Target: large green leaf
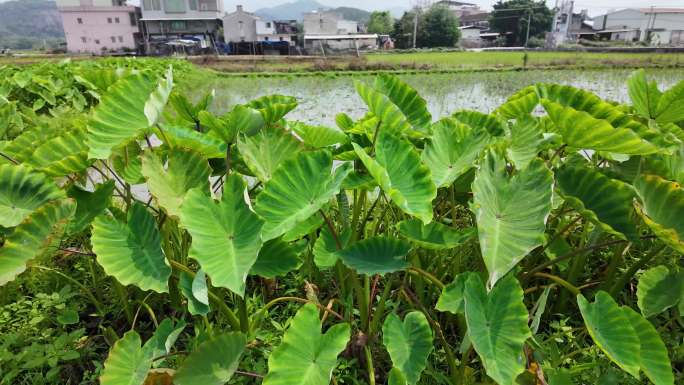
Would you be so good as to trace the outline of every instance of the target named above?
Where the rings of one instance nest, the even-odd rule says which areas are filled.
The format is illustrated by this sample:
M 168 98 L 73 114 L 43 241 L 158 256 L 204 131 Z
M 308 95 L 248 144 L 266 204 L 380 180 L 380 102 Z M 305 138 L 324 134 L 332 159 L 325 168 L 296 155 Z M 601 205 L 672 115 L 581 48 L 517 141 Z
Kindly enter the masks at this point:
M 599 151 L 603 151 L 634 155 L 655 153 L 660 151 L 656 145 L 644 139 L 631 129 L 624 127 L 614 127 L 608 120 L 596 118 L 587 112 L 564 106 L 560 104 L 543 98 L 541 102 L 554 124 L 556 131 L 562 136 L 565 143 L 573 147 L 591 149 Z
M 396 76 L 386 74 L 382 74 L 375 79 L 373 86 L 376 90 L 387 96 L 391 101 L 395 105 L 402 111 L 408 121 L 413 127 L 415 131 L 422 132 L 428 132 L 431 124 L 432 117 L 428 110 L 426 101 L 411 87 Z
M 28 167 L 23 165 L 15 165 L 5 164 L 0 166 L 0 226 L 7 227 L 12 227 L 19 224 L 34 211 L 46 203 L 58 199 L 65 198 L 66 194 L 51 180 L 43 174 L 35 171 Z
M 656 111 L 656 120 L 661 124 L 684 121 L 684 81 L 680 81 L 679 83 L 666 91 L 662 93 L 662 95 L 658 100 Z
M 343 180 L 351 170 L 351 164 L 345 163 L 333 171 L 332 156 L 329 151 L 319 150 L 319 151 L 299 153 L 296 157 L 284 161 L 265 185 L 263 191 L 257 196 L 255 210 L 265 221 L 263 229 L 263 239 L 268 240 L 278 237 L 294 227 L 299 222 L 306 220 L 323 207 L 339 190 Z
M 91 242 L 99 263 L 107 274 L 113 276 L 124 285 L 134 284 L 143 290 L 152 290 L 160 293 L 168 291 L 168 280 L 171 274 L 171 269 L 167 264 L 161 245 L 161 237 L 154 217 L 145 206 L 139 203 L 134 203 L 128 211 L 127 223 L 123 223 L 108 215 L 104 214 L 94 218 Z
M 147 180 L 147 186 L 150 192 L 157 200 L 159 204 L 172 216 L 180 216 L 180 207 L 188 191 L 193 188 L 198 188 L 208 195 L 209 189 L 209 178 L 211 171 L 208 161 L 199 154 L 189 150 L 175 149 L 169 153 L 166 167 L 156 154 L 149 150 L 145 152 L 142 158 L 142 174 Z
M 110 204 L 115 185 L 114 180 L 110 180 L 97 186 L 93 192 L 89 192 L 76 186 L 72 186 L 67 192 L 68 197 L 75 199 L 77 205 L 74 217 L 68 228 L 68 233 L 76 233 L 84 230 L 92 223 L 93 219 L 104 212 Z
M 171 148 L 183 148 L 193 150 L 201 154 L 208 159 L 219 158 L 225 158 L 228 146 L 222 139 L 208 134 L 202 133 L 186 127 L 173 126 L 160 124 L 156 131 L 161 139 Z
M 206 280 L 206 274 L 201 270 L 196 273 L 194 278 L 187 272 L 180 272 L 179 287 L 180 291 L 187 300 L 187 304 L 188 310 L 191 315 L 204 315 L 208 314 L 210 310 L 210 306 L 208 298 L 208 290 Z
M 39 145 L 27 161 L 27 164 L 51 176 L 63 176 L 82 171 L 86 169 L 91 163 L 88 159 L 88 148 L 86 144 L 86 133 L 85 128 L 78 128 L 63 133 L 46 141 Z
M 529 314 L 523 302 L 523 291 L 518 281 L 511 275 L 499 281 L 488 294 L 485 287 L 478 274 L 470 274 L 464 285 L 465 303 L 465 316 L 468 328 L 468 335 L 473 346 L 480 357 L 486 370 L 487 375 L 500 384 L 514 384 L 517 376 L 525 370 L 523 355 L 523 346 L 526 340 L 531 337 L 528 321 Z
M 633 376 L 639 379 L 640 359 L 640 340 L 627 315 L 611 297 L 607 292 L 600 291 L 596 294 L 594 303 L 589 303 L 581 294 L 577 296 L 578 305 L 588 331 L 597 346 L 614 362 L 624 370 Z
M 12 280 L 26 269 L 26 265 L 30 260 L 40 256 L 60 238 L 65 227 L 75 210 L 75 204 L 70 200 L 59 200 L 44 205 L 29 215 L 8 235 L 0 249 L 0 286 Z
M 289 132 L 279 127 L 266 127 L 254 136 L 242 136 L 238 137 L 237 146 L 240 153 L 246 164 L 250 170 L 261 182 L 267 182 L 281 163 L 296 156 L 303 148 L 302 144 Z
M 173 346 L 181 333 L 182 333 L 186 326 L 185 321 L 181 320 L 175 324 L 171 318 L 166 318 L 159 324 L 150 339 L 146 341 L 143 347 L 153 358 L 158 358 L 170 353 Z M 157 367 L 163 363 L 164 359 L 157 359 L 159 360 L 154 360 L 152 366 Z
M 379 120 L 372 129 L 383 132 L 390 132 L 396 135 L 403 134 L 415 134 L 411 125 L 402 111 L 392 101 L 388 96 L 377 90 L 361 82 L 354 82 L 357 92 L 368 107 L 370 112 Z
M 346 323 L 340 323 L 331 327 L 325 334 L 321 333 L 321 325 L 318 308 L 312 304 L 305 304 L 292 319 L 280 345 L 273 350 L 268 359 L 269 372 L 263 381 L 263 385 L 315 385 L 330 384 L 332 372 L 337 363 L 337 356 L 345 347 L 350 337 L 350 326 Z
M 510 119 L 527 118 L 532 113 L 539 103 L 539 96 L 537 93 L 537 87 L 533 85 L 520 90 L 511 96 L 501 105 L 497 109 L 495 113 L 503 118 Z
M 388 351 L 394 367 L 398 368 L 405 376 L 408 384 L 417 384 L 423 371 L 426 366 L 428 357 L 433 348 L 433 339 L 432 330 L 424 314 L 417 311 L 407 313 L 403 322 L 394 313 L 390 313 L 387 317 L 382 328 L 383 336 L 383 343 Z
M 648 81 L 644 70 L 642 69 L 636 71 L 629 77 L 627 82 L 628 88 L 628 92 L 634 107 L 638 114 L 648 119 L 657 117 L 657 110 L 658 102 L 662 94 L 659 90 L 656 81 Z
M 608 177 L 596 169 L 581 165 L 565 165 L 556 172 L 556 181 L 561 192 L 567 202 L 580 213 L 601 226 L 603 230 L 616 235 L 624 239 L 636 240 L 638 236 L 635 220 L 636 216 L 632 202 L 636 195 L 632 187 L 621 181 Z
M 328 226 L 324 226 L 321 230 L 319 235 L 314 245 L 313 251 L 314 257 L 314 261 L 317 267 L 322 268 L 329 268 L 335 265 L 339 257 L 338 254 L 339 249 L 336 241 Z M 340 232 L 338 230 L 338 235 L 342 248 L 346 248 L 351 239 L 352 232 L 349 228 Z
M 376 159 L 371 158 L 357 143 L 352 143 L 355 151 L 370 173 L 383 190 L 404 212 L 417 217 L 425 223 L 431 222 L 433 215 L 431 203 L 436 196 L 436 188 L 430 170 L 421 161 L 420 156 L 414 147 L 409 142 L 382 130 L 376 144 Z
M 305 124 L 301 122 L 296 122 L 290 125 L 291 129 L 301 138 L 306 145 L 315 148 L 323 148 L 339 144 L 345 144 L 348 140 L 347 135 L 342 131 L 340 129 L 326 126 L 316 126 Z
M 636 211 L 640 214 L 644 221 L 659 238 L 668 245 L 679 252 L 684 253 L 684 219 L 684 191 L 679 184 L 671 182 L 654 175 L 642 175 L 635 181 L 634 185 L 643 205 Z
M 257 259 L 249 274 L 258 275 L 267 278 L 274 278 L 277 276 L 282 276 L 296 269 L 300 263 L 297 250 L 295 246 L 283 241 L 280 237 L 266 242 L 259 251 Z
M 465 312 L 465 285 L 470 275 L 477 274 L 470 272 L 465 272 L 455 276 L 453 281 L 442 289 L 440 296 L 434 308 L 443 312 L 450 312 L 454 314 L 460 314 Z
M 671 272 L 667 267 L 662 265 L 647 270 L 640 278 L 637 287 L 637 291 L 638 305 L 643 315 L 648 318 L 661 313 L 667 309 L 676 305 L 680 300 L 680 293 L 682 292 L 684 283 L 681 280 L 681 276 L 675 272 Z
M 276 95 L 267 95 L 251 101 L 245 106 L 258 110 L 261 114 L 266 124 L 271 125 L 279 121 L 289 112 L 298 106 L 295 98 L 290 96 Z
M 383 274 L 401 270 L 407 268 L 410 264 L 405 258 L 411 248 L 408 242 L 398 239 L 376 236 L 376 237 L 365 239 L 355 243 L 345 248 L 337 253 L 340 259 L 348 266 L 354 269 L 361 274 Z
M 432 136 L 426 145 L 421 158 L 431 171 L 434 184 L 438 187 L 448 187 L 460 176 L 473 167 L 473 163 L 490 140 L 490 136 L 485 129 L 473 128 L 452 118 L 446 118 L 434 124 L 432 130 Z
M 192 189 L 186 196 L 180 212 L 180 224 L 188 230 L 193 239 L 189 255 L 200 263 L 203 269 L 212 279 L 212 283 L 216 286 L 226 287 L 240 296 L 244 295 L 246 277 L 257 259 L 258 253 L 262 245 L 261 234 L 263 223 L 250 209 L 245 200 L 244 194 L 246 185 L 238 174 L 231 174 L 226 179 L 221 200 L 217 202 L 200 189 Z
M 510 126 L 509 135 L 509 144 L 507 148 L 507 155 L 513 163 L 517 169 L 522 170 L 537 156 L 544 141 L 544 139 L 539 121 L 530 117 L 518 118 L 515 123 Z
M 194 385 L 198 384 L 207 385 L 221 385 L 229 381 L 238 367 L 240 359 L 245 348 L 247 341 L 245 335 L 237 332 L 231 332 L 222 334 L 203 343 L 185 359 L 173 377 L 174 384 L 179 385 Z
M 537 158 L 530 163 L 527 168 L 510 177 L 506 174 L 506 164 L 504 159 L 492 152 L 488 154 L 477 173 L 472 187 L 474 196 L 471 208 L 476 218 L 481 251 L 489 274 L 489 285 L 492 286 L 531 251 L 542 243 L 544 234 L 546 220 L 551 209 L 553 179 L 552 174 L 546 167 L 543 161 Z
M 156 123 L 169 95 L 172 84 L 171 72 L 167 72 L 167 79 L 161 79 L 158 85 L 151 76 L 140 74 L 128 76 L 118 81 L 110 87 L 95 109 L 88 126 L 87 142 L 89 149 L 89 158 L 106 159 L 111 153 L 112 148 L 125 144 Z
M 474 236 L 476 232 L 474 228 L 470 228 L 462 230 L 457 229 L 435 222 L 426 225 L 417 219 L 410 219 L 399 222 L 396 227 L 400 234 L 419 246 L 424 248 L 437 250 L 454 248 L 462 244 Z
M 505 134 L 505 130 L 506 122 L 501 119 L 497 116 L 483 113 L 478 111 L 470 110 L 461 110 L 453 114 L 452 117 L 462 123 L 471 127 L 477 131 L 486 130 L 491 136 L 501 136 Z
M 116 342 L 110 351 L 108 356 L 104 364 L 104 368 L 100 380 L 101 385 L 141 385 L 145 380 L 152 364 L 152 349 L 143 349 L 141 346 L 141 339 L 137 332 L 130 330 L 123 337 Z
M 621 309 L 638 336 L 640 343 L 640 352 L 639 356 L 641 369 L 652 382 L 656 385 L 674 385 L 674 376 L 672 370 L 672 364 L 668 356 L 668 351 L 654 326 L 647 320 L 631 308 L 627 307 Z

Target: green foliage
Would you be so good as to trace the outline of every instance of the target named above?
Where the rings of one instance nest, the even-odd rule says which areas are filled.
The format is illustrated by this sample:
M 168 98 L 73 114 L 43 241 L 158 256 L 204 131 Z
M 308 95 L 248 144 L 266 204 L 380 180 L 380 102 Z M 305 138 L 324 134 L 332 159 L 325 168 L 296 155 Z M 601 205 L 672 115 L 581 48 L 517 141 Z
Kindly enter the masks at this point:
M 202 344 L 191 354 L 186 358 L 174 376 L 173 380 L 175 384 L 180 385 L 205 384 L 210 385 L 221 385 L 230 380 L 238 366 L 241 356 L 246 344 L 246 338 L 242 333 L 233 332 L 223 334 L 207 341 Z
M 426 317 L 420 312 L 411 312 L 405 315 L 403 323 L 395 314 L 391 313 L 388 315 L 383 326 L 383 342 L 389 353 L 394 367 L 398 368 L 405 377 L 408 384 L 417 384 L 421 374 L 425 368 L 427 359 L 433 348 L 433 340 L 432 331 Z
M 370 14 L 370 19 L 367 26 L 368 33 L 381 34 L 389 34 L 392 32 L 394 21 L 389 11 L 375 11 Z
M 546 2 L 542 1 L 528 0 L 500 0 L 493 5 L 493 10 L 490 15 L 490 25 L 493 31 L 504 33 L 512 33 L 507 39 L 507 45 L 514 46 L 521 46 L 525 45 L 528 32 L 530 37 L 543 37 L 544 33 L 548 31 L 552 23 L 553 18 L 553 14 L 552 10 L 548 8 Z M 531 21 L 527 21 L 531 16 Z

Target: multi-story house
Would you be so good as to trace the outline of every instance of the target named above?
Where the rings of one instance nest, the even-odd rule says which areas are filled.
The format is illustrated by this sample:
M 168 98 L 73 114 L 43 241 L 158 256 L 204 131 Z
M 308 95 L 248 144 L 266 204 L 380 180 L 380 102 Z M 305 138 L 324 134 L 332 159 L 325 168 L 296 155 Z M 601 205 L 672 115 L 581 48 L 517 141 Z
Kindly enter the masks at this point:
M 57 0 L 58 9 L 62 19 L 67 45 L 67 50 L 72 53 L 81 53 L 102 54 L 115 51 L 138 50 L 141 39 L 138 22 L 140 16 L 139 7 L 127 5 L 125 0 Z
M 203 48 L 214 46 L 219 37 L 219 33 L 222 26 L 223 6 L 223 0 L 141 0 L 143 31 L 145 42 L 149 46 L 150 42 L 159 42 L 180 39 L 195 41 Z
M 224 30 L 224 38 L 226 42 L 237 43 L 247 42 L 251 43 L 258 42 L 287 42 L 291 45 L 295 45 L 297 32 L 296 20 L 286 20 L 282 21 L 264 20 L 252 13 L 245 11 L 242 5 L 238 5 L 235 11 L 225 15 L 223 20 Z

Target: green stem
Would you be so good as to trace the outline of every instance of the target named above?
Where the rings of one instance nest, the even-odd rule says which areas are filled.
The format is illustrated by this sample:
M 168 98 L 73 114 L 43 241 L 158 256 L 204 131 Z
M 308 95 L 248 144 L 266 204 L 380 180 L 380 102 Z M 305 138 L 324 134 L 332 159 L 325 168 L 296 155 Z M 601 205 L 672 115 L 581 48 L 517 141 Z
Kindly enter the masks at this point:
M 238 313 L 240 324 L 240 328 L 243 333 L 248 333 L 250 329 L 249 328 L 249 320 L 247 308 L 245 299 L 238 297 Z
M 603 290 L 609 290 L 609 285 L 615 281 L 615 277 L 618 271 L 619 266 L 623 260 L 624 255 L 632 244 L 628 243 L 623 246 L 618 244 L 614 249 L 609 265 L 606 270 L 604 282 L 602 284 L 600 288 Z
M 134 318 L 128 303 L 128 294 L 126 288 L 122 285 L 115 279 L 112 279 L 113 283 L 112 284 L 119 298 L 122 307 L 126 316 L 129 325 L 133 325 L 133 320 Z
M 362 287 L 360 280 L 357 274 L 351 274 L 350 279 L 353 287 L 356 294 L 357 307 L 359 311 L 359 316 L 361 320 L 361 328 L 367 335 L 368 331 L 368 296 L 365 291 Z
M 375 385 L 375 373 L 374 369 L 373 364 L 372 354 L 368 345 L 365 345 L 364 348 L 365 357 L 367 365 L 368 375 L 369 381 L 369 385 Z
M 381 318 L 383 317 L 387 298 L 388 298 L 391 291 L 392 283 L 392 279 L 387 279 L 381 297 L 375 310 L 373 313 L 370 325 L 369 324 L 368 334 L 370 340 L 376 332 Z
M 432 283 L 437 286 L 440 290 L 444 288 L 445 286 L 438 278 L 428 272 L 416 267 L 409 267 L 408 272 L 412 274 L 421 276 L 425 278 Z
M 311 303 L 317 306 L 321 310 L 331 314 L 340 320 L 344 322 L 344 317 L 332 310 L 327 308 L 319 303 L 314 302 L 307 299 L 296 297 L 280 297 L 270 301 L 261 308 L 253 317 L 254 321 L 251 326 L 253 331 L 259 327 L 262 320 L 268 310 L 269 309 L 279 303 L 286 302 L 297 302 L 305 304 Z
M 663 251 L 666 247 L 666 245 L 661 245 L 642 258 L 628 269 L 618 280 L 612 287 L 609 292 L 611 296 L 615 297 L 641 268 L 642 268 Z
M 563 279 L 557 276 L 551 274 L 543 273 L 539 272 L 534 274 L 534 276 L 539 277 L 550 279 L 561 286 L 565 288 L 575 296 L 581 293 L 580 289 Z

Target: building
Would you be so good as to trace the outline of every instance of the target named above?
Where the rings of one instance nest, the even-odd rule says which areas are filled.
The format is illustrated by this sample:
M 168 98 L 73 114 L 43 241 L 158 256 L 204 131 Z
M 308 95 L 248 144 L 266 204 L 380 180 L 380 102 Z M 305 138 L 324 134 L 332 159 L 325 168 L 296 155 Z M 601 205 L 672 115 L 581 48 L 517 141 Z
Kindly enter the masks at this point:
M 142 8 L 143 33 L 146 45 L 152 52 L 163 50 L 163 45 L 172 46 L 180 42 L 193 42 L 196 49 L 209 49 L 215 46 L 220 37 L 220 31 L 222 27 L 223 5 L 223 0 L 140 0 Z
M 471 3 L 456 1 L 441 0 L 434 4 L 441 5 L 446 7 L 456 15 L 459 19 L 466 15 L 479 14 L 484 12 L 478 5 Z
M 632 8 L 622 9 L 599 16 L 593 18 L 593 27 L 598 39 L 630 41 L 647 41 L 654 45 L 684 45 L 684 8 L 652 8 Z
M 489 29 L 489 19 L 491 14 L 488 12 L 478 12 L 480 13 L 475 13 L 464 15 L 459 18 L 459 22 L 460 26 L 472 26 L 487 30 Z
M 573 43 L 582 38 L 592 38 L 595 33 L 592 22 L 589 18 L 587 9 L 585 9 L 578 13 L 574 13 L 574 1 L 564 0 L 555 8 L 555 13 L 553 21 L 551 33 L 547 37 L 547 44 L 553 47 L 567 43 Z
M 224 16 L 223 20 L 225 41 L 234 43 L 245 42 L 287 42 L 291 45 L 295 45 L 298 31 L 296 20 L 272 20 L 266 21 L 257 16 L 252 13 L 245 11 L 242 5 L 238 5 L 235 11 Z
M 141 41 L 139 25 L 140 11 L 138 7 L 127 5 L 125 0 L 57 0 L 57 7 L 62 19 L 67 45 L 67 51 L 73 53 L 105 54 L 110 52 L 135 51 L 139 49 Z
M 325 11 L 316 11 L 312 12 L 304 13 L 304 19 L 303 23 L 304 27 L 304 31 L 306 35 L 341 35 L 356 34 L 360 32 L 358 23 L 354 21 L 346 20 L 339 14 L 335 12 Z

